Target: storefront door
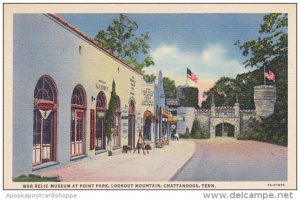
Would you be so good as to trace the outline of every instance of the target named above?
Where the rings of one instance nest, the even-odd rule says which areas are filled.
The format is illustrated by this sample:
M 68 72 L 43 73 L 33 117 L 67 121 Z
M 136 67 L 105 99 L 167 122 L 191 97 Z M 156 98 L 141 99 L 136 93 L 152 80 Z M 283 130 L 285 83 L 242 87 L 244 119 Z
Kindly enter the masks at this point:
M 49 115 L 46 119 L 43 119 L 41 114 L 39 110 L 35 110 L 34 113 L 34 119 L 35 117 L 34 124 L 35 122 L 34 127 L 33 148 L 33 163 L 36 164 L 40 164 L 46 162 L 52 161 L 54 152 L 53 151 L 53 129 L 54 131 L 53 124 L 53 113 Z
M 106 142 L 105 125 L 105 112 L 103 111 L 97 111 L 96 114 L 96 138 L 95 142 L 96 150 L 106 149 Z
M 75 128 L 71 138 L 71 148 L 72 156 L 83 154 L 83 142 L 84 124 L 84 120 L 83 122 L 84 116 L 84 112 L 81 110 L 74 110 L 74 117 L 72 121 L 72 125 Z
M 56 146 L 57 138 L 56 140 L 57 114 L 57 92 L 56 87 L 54 81 L 50 76 L 44 75 L 38 81 L 36 85 L 34 93 L 34 97 L 33 124 L 33 149 L 32 162 L 33 166 L 35 166 L 47 162 L 56 160 Z

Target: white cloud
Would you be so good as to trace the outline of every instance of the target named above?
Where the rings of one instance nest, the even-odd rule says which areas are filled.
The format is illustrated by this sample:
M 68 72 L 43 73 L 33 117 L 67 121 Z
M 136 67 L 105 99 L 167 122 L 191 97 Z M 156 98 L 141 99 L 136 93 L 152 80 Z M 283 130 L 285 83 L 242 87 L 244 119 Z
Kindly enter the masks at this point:
M 159 48 L 152 52 L 151 51 L 152 56 L 156 59 L 154 60 L 160 61 L 166 59 L 166 57 L 167 57 L 171 56 L 175 54 L 179 54 L 180 53 L 179 50 L 176 46 L 173 46 L 161 45 Z
M 209 44 L 201 53 L 201 54 L 200 58 L 204 61 L 202 62 L 209 63 L 215 61 L 215 58 L 218 57 L 223 57 L 227 52 L 227 50 L 225 48 L 218 44 Z
M 229 57 L 229 53 L 227 49 L 220 44 L 208 44 L 203 50 L 195 51 L 184 51 L 177 46 L 173 46 L 162 44 L 162 45 L 150 53 L 153 58 L 155 63 L 155 67 L 149 67 L 145 72 L 152 73 L 160 68 L 162 70 L 164 75 L 172 77 L 179 84 L 184 84 L 186 75 L 186 67 L 190 68 L 193 72 L 197 74 L 200 80 L 207 81 L 214 81 L 218 80 L 221 76 L 235 77 L 236 74 L 241 73 L 247 71 L 240 62 L 236 59 Z
M 213 84 L 216 81 L 223 76 L 231 77 L 234 78 L 237 74 L 242 73 L 247 71 L 238 59 L 230 58 L 230 54 L 226 48 L 220 44 L 208 44 L 204 49 L 197 51 L 193 50 L 189 51 L 184 51 L 178 47 L 164 44 L 162 45 L 150 53 L 153 58 L 155 65 L 150 67 L 145 70 L 148 73 L 156 73 L 157 70 L 162 70 L 164 76 L 169 77 L 175 81 L 177 85 L 181 85 L 186 83 L 186 68 L 190 68 L 192 72 L 196 73 L 199 79 L 200 93 L 201 97 L 203 92 L 209 89 Z M 192 81 L 188 81 L 190 85 L 194 85 Z

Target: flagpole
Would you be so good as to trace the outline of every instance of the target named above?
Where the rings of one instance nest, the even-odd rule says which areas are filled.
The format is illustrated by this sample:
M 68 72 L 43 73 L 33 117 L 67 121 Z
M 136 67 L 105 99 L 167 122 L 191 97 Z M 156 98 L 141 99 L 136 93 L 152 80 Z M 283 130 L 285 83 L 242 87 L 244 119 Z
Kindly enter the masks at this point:
M 186 86 L 188 86 L 188 74 L 186 74 Z
M 264 67 L 264 73 L 263 71 L 264 79 L 264 85 L 266 85 L 266 81 L 265 68 L 265 64 Z
M 188 80 L 188 75 L 186 73 L 186 86 L 188 85 L 187 82 L 188 82 L 187 78 Z
M 200 84 L 197 85 L 198 89 L 198 105 L 200 109 L 201 107 L 201 100 L 200 96 L 201 98 L 200 91 Z

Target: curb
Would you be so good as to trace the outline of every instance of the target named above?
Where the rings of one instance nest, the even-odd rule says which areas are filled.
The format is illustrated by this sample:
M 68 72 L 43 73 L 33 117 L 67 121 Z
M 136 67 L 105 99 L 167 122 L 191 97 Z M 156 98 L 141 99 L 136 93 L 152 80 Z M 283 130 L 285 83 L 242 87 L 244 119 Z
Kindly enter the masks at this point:
M 173 174 L 173 176 L 172 174 L 168 180 L 169 181 L 174 181 L 175 177 L 180 173 L 178 172 L 181 172 L 186 165 L 190 162 L 191 159 L 195 157 L 197 150 L 197 146 L 195 142 L 193 141 L 195 145 L 195 148 L 193 153 L 189 158 L 184 161 L 181 167 L 176 170 Z

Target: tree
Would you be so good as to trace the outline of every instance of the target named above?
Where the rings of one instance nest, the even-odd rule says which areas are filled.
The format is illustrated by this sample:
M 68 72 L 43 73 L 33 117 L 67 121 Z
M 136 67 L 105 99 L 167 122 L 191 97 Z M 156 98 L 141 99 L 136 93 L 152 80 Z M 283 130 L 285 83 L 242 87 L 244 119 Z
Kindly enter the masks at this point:
M 254 100 L 254 86 L 261 85 L 263 84 L 263 79 L 262 77 L 263 73 L 263 69 L 257 69 L 253 71 L 241 74 L 239 74 L 234 78 L 223 77 L 218 80 L 212 88 L 204 93 L 207 98 L 202 103 L 202 108 L 209 109 L 211 104 L 211 99 L 214 95 L 214 101 L 216 106 L 233 106 L 236 101 L 236 96 L 238 93 L 238 100 L 240 104 L 240 109 L 255 109 Z
M 194 119 L 191 131 L 192 136 L 193 135 L 200 134 L 200 121 L 196 119 Z
M 233 105 L 235 101 L 236 97 L 235 96 L 235 90 L 237 89 L 235 85 L 236 85 L 235 80 L 227 77 L 223 77 L 219 79 L 212 88 L 208 91 L 204 92 L 204 95 L 207 96 L 206 100 L 202 102 L 202 108 L 204 108 L 209 109 L 211 104 L 212 98 L 213 95 L 214 97 L 214 103 L 218 106 L 224 106 Z
M 209 137 L 208 133 L 202 130 L 201 131 L 200 121 L 198 119 L 194 119 L 192 127 L 190 136 L 187 137 L 189 137 L 197 139 L 205 139 L 209 138 Z
M 108 105 L 108 109 L 106 111 L 106 129 L 107 139 L 107 143 L 110 148 L 109 151 L 109 155 L 111 155 L 112 143 L 112 136 L 113 132 L 112 130 L 114 127 L 114 117 L 115 111 L 117 107 L 119 102 L 120 102 L 120 97 L 116 94 L 115 89 L 115 82 L 113 79 L 111 95 L 110 100 Z
M 199 107 L 198 104 L 198 88 L 192 87 L 184 87 L 186 88 L 182 88 L 182 95 L 183 96 L 179 97 L 179 102 L 180 106 L 187 107 L 193 107 L 197 108 Z
M 265 15 L 263 24 L 261 24 L 261 28 L 258 32 L 264 37 L 260 37 L 256 40 L 247 41 L 242 44 L 238 39 L 235 44 L 240 47 L 244 56 L 249 58 L 244 62 L 246 68 L 249 66 L 253 67 L 255 66 L 259 68 L 265 66 L 269 67 L 273 64 L 277 62 L 283 63 L 287 64 L 287 49 L 288 51 L 287 42 L 288 37 L 287 33 L 287 29 L 288 21 L 287 14 L 271 13 L 272 14 Z
M 165 77 L 163 77 L 163 84 L 165 96 L 165 98 L 176 98 L 176 88 L 175 81 L 170 79 L 171 78 Z
M 153 83 L 155 81 L 156 77 L 154 74 L 145 74 L 144 73 L 143 78 L 146 83 Z
M 94 40 L 115 55 L 124 60 L 129 64 L 134 66 L 137 70 L 142 71 L 144 67 L 148 67 L 155 64 L 154 63 L 148 52 L 149 46 L 146 41 L 149 40 L 149 32 L 143 33 L 137 36 L 135 32 L 138 28 L 138 24 L 127 16 L 121 13 L 118 18 L 113 20 L 112 24 L 109 25 L 106 30 L 100 30 L 96 36 Z
M 288 21 L 288 14 L 272 13 L 264 16 L 259 32 L 262 36 L 255 40 L 247 41 L 242 44 L 238 40 L 236 43 L 242 51 L 243 55 L 247 58 L 245 62 L 246 67 L 250 66 L 252 67 L 256 67 L 262 70 L 263 66 L 273 71 L 276 76 L 276 80 L 277 98 L 274 111 L 274 114 L 267 118 L 262 120 L 261 126 L 263 131 L 270 133 L 269 138 L 277 138 L 280 144 L 287 144 L 287 126 L 288 114 L 287 116 L 288 79 L 287 75 L 288 65 L 287 61 L 288 59 L 288 35 L 287 31 Z M 273 82 L 268 84 L 274 84 Z

